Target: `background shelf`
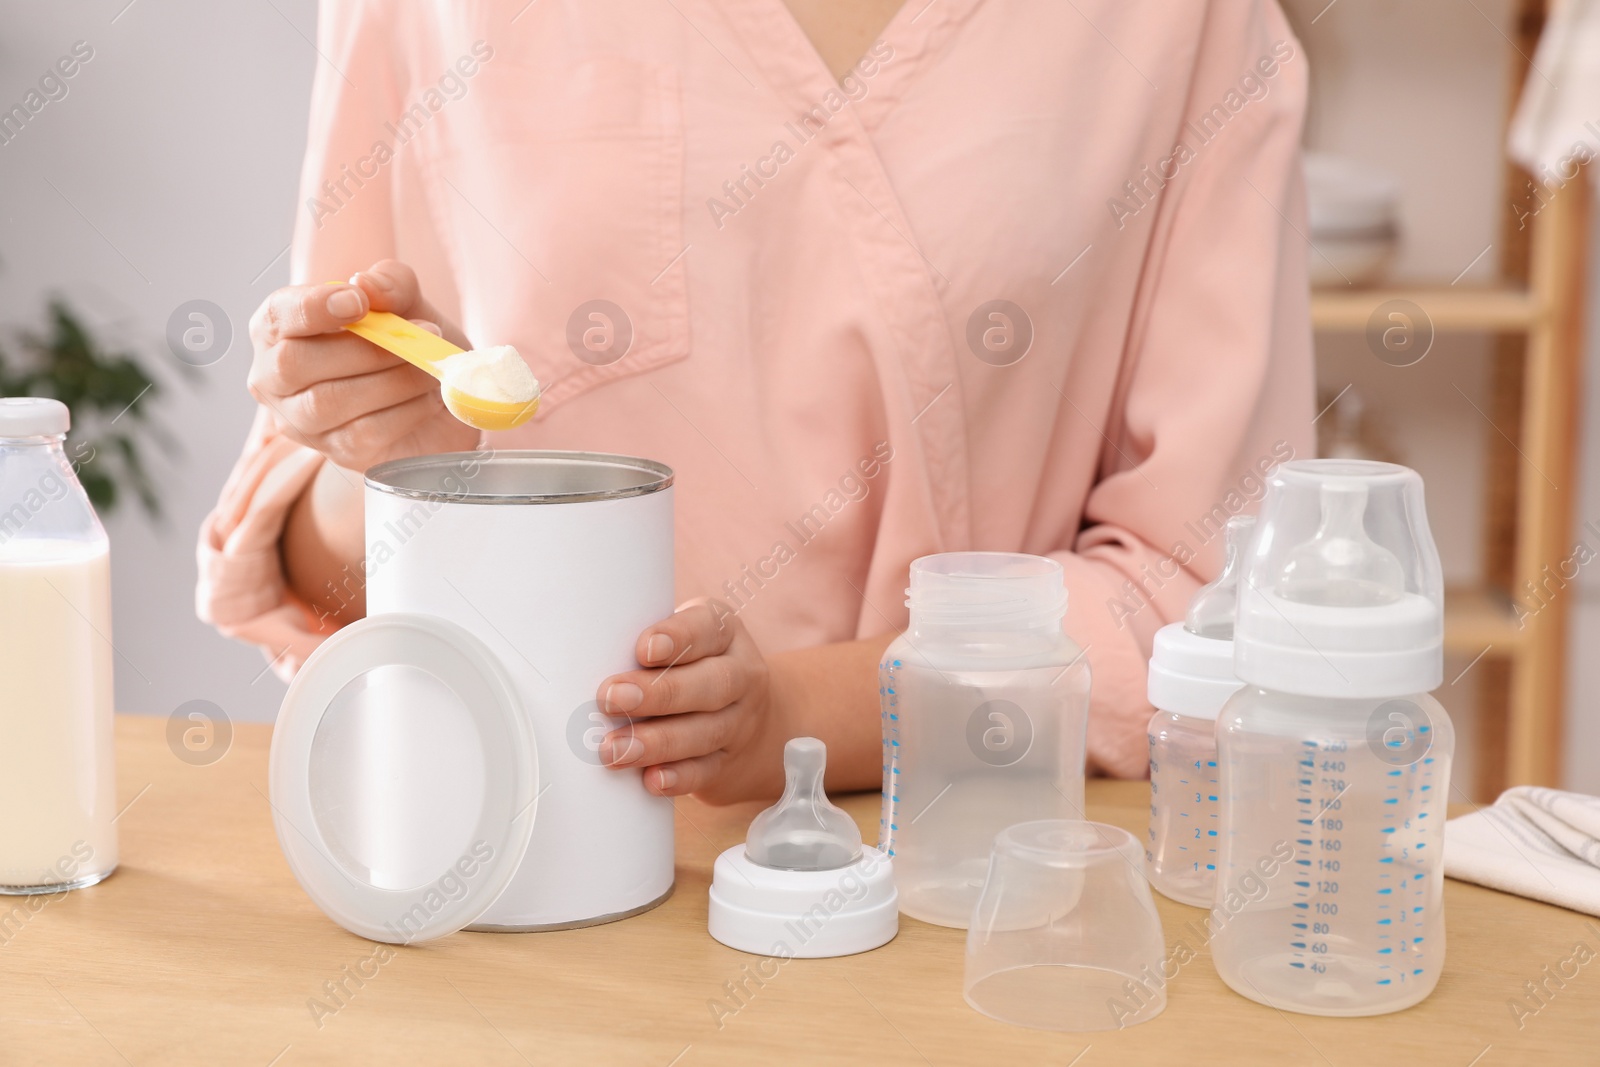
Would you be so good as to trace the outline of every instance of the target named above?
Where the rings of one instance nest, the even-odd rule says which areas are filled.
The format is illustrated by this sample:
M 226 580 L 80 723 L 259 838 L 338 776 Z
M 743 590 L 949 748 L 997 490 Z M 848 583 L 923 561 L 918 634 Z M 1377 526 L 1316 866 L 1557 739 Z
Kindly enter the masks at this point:
M 1516 332 L 1529 330 L 1540 323 L 1544 316 L 1544 305 L 1537 295 L 1518 285 L 1507 284 L 1494 287 L 1387 287 L 1367 289 L 1320 289 L 1313 292 L 1311 304 L 1312 325 L 1318 330 L 1359 332 L 1365 330 L 1374 311 L 1389 300 L 1405 299 L 1421 307 L 1430 319 L 1436 331 L 1467 331 Z

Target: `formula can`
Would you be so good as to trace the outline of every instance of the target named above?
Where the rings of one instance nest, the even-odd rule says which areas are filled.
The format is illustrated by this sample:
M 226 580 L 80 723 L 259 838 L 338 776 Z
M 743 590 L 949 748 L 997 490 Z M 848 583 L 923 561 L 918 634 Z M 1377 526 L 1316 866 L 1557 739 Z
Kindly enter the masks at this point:
M 644 790 L 641 770 L 605 768 L 597 752 L 602 737 L 627 722 L 603 715 L 594 701 L 597 687 L 607 675 L 638 667 L 634 652 L 639 633 L 674 610 L 672 470 L 654 461 L 594 453 L 543 451 L 489 451 L 410 458 L 381 464 L 366 474 L 366 618 L 338 632 L 308 660 L 286 697 L 273 744 L 273 805 L 281 845 L 303 887 L 331 917 L 360 935 L 403 944 L 464 928 L 513 931 L 567 928 L 609 922 L 649 909 L 669 896 L 674 880 L 673 804 Z

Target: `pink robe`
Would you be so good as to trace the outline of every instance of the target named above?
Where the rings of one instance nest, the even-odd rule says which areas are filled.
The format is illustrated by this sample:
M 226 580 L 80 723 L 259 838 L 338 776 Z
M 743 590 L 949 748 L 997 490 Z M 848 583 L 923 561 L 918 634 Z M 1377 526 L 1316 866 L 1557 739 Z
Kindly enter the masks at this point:
M 1312 378 L 1299 140 L 1307 80 L 1304 56 L 1275 3 L 1249 0 L 910 0 L 841 86 L 780 0 L 508 0 L 407 5 L 326 0 L 293 260 L 296 282 L 341 278 L 391 255 L 415 266 L 432 301 L 454 314 L 475 344 L 516 344 L 546 387 L 539 418 L 489 445 L 610 451 L 659 459 L 677 469 L 678 595 L 727 598 L 768 653 L 902 629 L 908 564 L 919 555 L 972 548 L 1050 554 L 1066 568 L 1069 633 L 1085 648 L 1094 673 L 1090 760 L 1108 773 L 1137 776 L 1145 768 L 1145 667 L 1152 636 L 1220 566 L 1221 522 L 1258 501 L 1266 467 L 1312 450 Z M 225 633 L 261 646 L 289 674 L 321 640 L 313 614 L 287 591 L 276 548 L 286 513 L 321 461 L 282 436 L 264 411 L 200 538 L 198 611 Z

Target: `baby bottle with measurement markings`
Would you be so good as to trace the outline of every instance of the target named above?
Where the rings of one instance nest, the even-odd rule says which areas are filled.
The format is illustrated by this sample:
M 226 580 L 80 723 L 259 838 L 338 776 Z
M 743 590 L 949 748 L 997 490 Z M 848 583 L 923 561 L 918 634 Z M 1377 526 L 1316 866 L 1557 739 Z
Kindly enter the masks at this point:
M 1041 819 L 1083 819 L 1085 749 L 1090 677 L 1082 652 L 1063 630 L 1067 596 L 1061 564 L 1050 558 L 1015 553 L 959 552 L 923 557 L 912 562 L 908 592 L 909 628 L 889 648 L 879 669 L 885 767 L 880 846 L 893 860 L 901 913 L 930 923 L 966 929 L 984 884 L 996 835 L 1012 824 Z
M 1319 1015 L 1360 1016 L 1399 1011 L 1424 999 L 1438 983 L 1444 959 L 1443 844 L 1454 736 L 1450 718 L 1430 693 L 1442 680 L 1442 578 L 1417 472 L 1388 463 L 1311 459 L 1283 464 L 1271 479 L 1244 568 L 1235 633 L 1235 670 L 1244 687 L 1223 708 L 1218 724 L 1222 834 L 1209 943 L 1219 976 L 1238 993 L 1278 1009 Z
M 111 616 L 108 540 L 63 450 L 70 412 L 60 401 L 38 398 L 0 398 L 0 812 L 0 894 L 51 893 L 93 885 L 117 866 L 113 734 Z
M 1156 633 L 1148 674 L 1147 697 L 1156 710 L 1148 725 L 1151 789 L 1150 819 L 1144 855 L 1146 874 L 1153 887 L 1167 897 L 1196 906 L 1209 907 L 1213 898 L 1219 837 L 1218 762 L 1215 728 L 1218 713 L 1240 685 L 1233 670 L 1233 636 L 1240 566 L 1254 517 L 1243 515 L 1232 517 L 1225 526 L 1225 566 L 1219 578 L 1194 596 L 1184 622 L 1168 624 Z

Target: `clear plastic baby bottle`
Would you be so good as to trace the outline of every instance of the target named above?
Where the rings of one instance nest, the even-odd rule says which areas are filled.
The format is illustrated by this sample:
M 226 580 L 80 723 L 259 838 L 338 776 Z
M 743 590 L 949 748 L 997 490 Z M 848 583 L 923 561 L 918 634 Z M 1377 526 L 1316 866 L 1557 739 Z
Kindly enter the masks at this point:
M 0 894 L 52 893 L 97 883 L 117 866 L 113 734 L 111 614 L 108 540 L 62 449 L 70 418 L 66 406 L 51 399 L 0 398 L 0 810 L 9 813 L 0 823 Z
M 1284 464 L 1272 477 L 1244 572 L 1235 636 L 1235 669 L 1244 686 L 1225 706 L 1218 724 L 1222 809 L 1219 881 L 1211 915 L 1213 959 L 1223 981 L 1248 998 L 1285 1010 L 1332 1016 L 1372 1015 L 1404 1009 L 1429 995 L 1445 960 L 1442 851 L 1454 737 L 1449 717 L 1429 693 L 1442 678 L 1442 581 L 1418 474 L 1396 464 L 1316 459 Z
M 1254 517 L 1242 515 L 1231 518 L 1225 528 L 1225 566 L 1218 579 L 1195 594 L 1184 622 L 1167 625 L 1156 633 L 1148 674 L 1148 698 L 1156 710 L 1149 723 L 1151 802 L 1145 854 L 1145 871 L 1153 887 L 1168 897 L 1194 906 L 1210 907 L 1214 893 L 1219 836 L 1218 763 L 1215 727 L 1219 711 L 1240 685 L 1234 673 L 1233 635 L 1239 573 Z
M 1081 651 L 1062 630 L 1067 600 L 1061 565 L 1052 559 L 1022 554 L 975 552 L 927 556 L 912 562 L 908 595 L 910 628 L 889 647 L 879 671 L 885 757 L 880 847 L 893 858 L 902 913 L 931 923 L 966 929 L 983 883 L 996 834 L 1014 823 L 1043 819 L 1083 819 L 1083 785 L 1090 676 Z

